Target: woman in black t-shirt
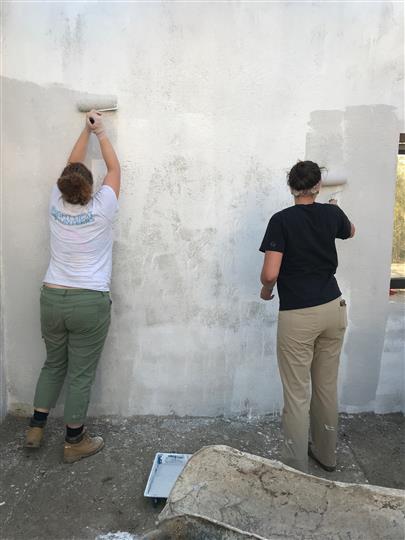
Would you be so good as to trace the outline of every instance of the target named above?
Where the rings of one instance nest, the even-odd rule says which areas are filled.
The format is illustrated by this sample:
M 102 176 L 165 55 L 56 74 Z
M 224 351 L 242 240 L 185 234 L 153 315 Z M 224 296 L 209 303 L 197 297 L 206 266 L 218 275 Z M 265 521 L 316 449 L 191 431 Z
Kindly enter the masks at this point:
M 355 228 L 333 199 L 327 205 L 314 202 L 321 186 L 321 170 L 316 163 L 309 161 L 296 163 L 288 175 L 288 183 L 295 200 L 295 205 L 274 214 L 270 220 L 260 249 L 265 255 L 261 278 L 262 285 L 261 298 L 266 301 L 274 298 L 273 289 L 276 283 L 280 300 L 277 337 L 277 355 L 284 396 L 283 421 L 284 438 L 282 459 L 286 464 L 307 472 L 309 454 L 324 470 L 333 471 L 336 466 L 336 437 L 338 416 L 337 407 L 337 378 L 340 353 L 347 324 L 346 303 L 342 298 L 335 276 L 338 262 L 335 244 L 335 238 L 345 239 L 353 237 Z M 309 422 L 312 442 L 308 445 Z M 312 396 L 309 389 L 312 385 Z

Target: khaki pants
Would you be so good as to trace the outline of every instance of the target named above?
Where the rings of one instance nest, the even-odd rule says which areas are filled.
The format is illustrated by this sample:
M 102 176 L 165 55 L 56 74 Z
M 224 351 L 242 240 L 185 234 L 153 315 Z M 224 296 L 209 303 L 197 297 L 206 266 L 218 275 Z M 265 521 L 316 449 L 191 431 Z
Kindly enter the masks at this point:
M 347 322 L 346 303 L 339 298 L 325 304 L 313 307 L 279 312 L 277 340 L 277 352 L 279 369 L 283 387 L 284 405 L 282 421 L 284 438 L 282 454 L 282 459 L 286 464 L 305 472 L 308 466 L 308 439 L 309 423 L 311 427 L 312 451 L 324 465 L 335 466 L 336 462 L 335 450 L 336 446 L 338 417 L 337 396 L 337 383 L 339 358 Z

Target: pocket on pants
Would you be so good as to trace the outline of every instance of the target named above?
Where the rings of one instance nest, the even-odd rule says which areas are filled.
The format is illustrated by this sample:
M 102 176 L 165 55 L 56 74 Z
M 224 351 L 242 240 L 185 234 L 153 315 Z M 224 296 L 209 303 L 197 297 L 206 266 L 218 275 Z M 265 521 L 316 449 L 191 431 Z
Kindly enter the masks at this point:
M 72 331 L 89 331 L 93 329 L 98 326 L 100 315 L 99 303 L 92 303 L 94 304 L 81 305 L 75 306 L 71 317 L 69 323 L 69 329 Z
M 110 320 L 111 305 L 109 295 L 98 293 L 95 297 L 83 303 L 80 303 L 74 307 L 72 315 L 69 321 L 69 330 L 76 332 L 83 333 L 91 332 L 104 325 Z
M 41 297 L 40 304 L 40 313 L 41 333 L 43 337 L 51 332 L 56 330 L 58 326 L 58 319 L 56 315 L 54 305 L 45 299 Z
M 348 324 L 347 311 L 347 307 L 346 302 L 344 299 L 340 299 L 339 308 L 339 327 L 342 329 L 346 329 Z

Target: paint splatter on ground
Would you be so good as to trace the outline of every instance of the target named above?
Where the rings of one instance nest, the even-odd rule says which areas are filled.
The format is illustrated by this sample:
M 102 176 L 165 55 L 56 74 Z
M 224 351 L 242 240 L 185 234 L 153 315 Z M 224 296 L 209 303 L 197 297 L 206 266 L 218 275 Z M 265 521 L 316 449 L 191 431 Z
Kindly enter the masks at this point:
M 118 531 L 114 533 L 112 532 L 105 534 L 98 535 L 95 540 L 138 540 L 140 536 L 135 536 L 127 532 L 124 532 Z

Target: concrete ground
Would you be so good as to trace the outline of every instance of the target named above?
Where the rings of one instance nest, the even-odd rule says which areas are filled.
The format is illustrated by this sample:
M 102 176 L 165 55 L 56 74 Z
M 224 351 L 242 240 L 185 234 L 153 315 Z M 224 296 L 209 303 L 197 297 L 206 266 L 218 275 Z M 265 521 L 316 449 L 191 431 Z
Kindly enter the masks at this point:
M 205 445 L 222 444 L 273 459 L 278 459 L 281 440 L 280 418 L 272 416 L 257 418 L 240 417 L 231 419 L 215 418 L 138 417 L 124 419 L 115 417 L 91 419 L 88 424 L 90 432 L 105 437 L 106 446 L 99 454 L 71 465 L 62 464 L 63 425 L 60 419 L 49 419 L 45 443 L 40 450 L 23 450 L 22 445 L 27 419 L 9 416 L 0 427 L 1 464 L 0 497 L 1 540 L 34 539 L 95 540 L 119 538 L 123 540 L 133 538 L 154 526 L 156 519 L 163 506 L 163 502 L 155 508 L 143 494 L 155 453 L 159 451 L 193 453 Z M 311 463 L 311 474 L 345 482 L 366 483 L 405 489 L 404 417 L 400 414 L 375 415 L 371 414 L 341 415 L 337 472 L 327 474 Z

